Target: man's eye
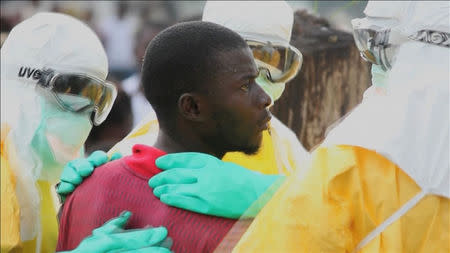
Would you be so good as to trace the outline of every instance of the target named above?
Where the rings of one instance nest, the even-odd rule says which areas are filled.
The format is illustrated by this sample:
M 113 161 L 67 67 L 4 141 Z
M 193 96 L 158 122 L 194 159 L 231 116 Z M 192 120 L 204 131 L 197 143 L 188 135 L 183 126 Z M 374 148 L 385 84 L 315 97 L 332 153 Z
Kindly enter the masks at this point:
M 243 85 L 239 88 L 243 91 L 246 92 L 250 91 L 249 90 L 249 83 L 247 83 Z

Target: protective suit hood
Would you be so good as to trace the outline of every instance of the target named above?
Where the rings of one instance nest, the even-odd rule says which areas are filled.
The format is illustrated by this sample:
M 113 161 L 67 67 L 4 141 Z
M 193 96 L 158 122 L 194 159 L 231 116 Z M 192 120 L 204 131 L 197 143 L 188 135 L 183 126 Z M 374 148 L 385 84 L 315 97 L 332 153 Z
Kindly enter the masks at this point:
M 253 1 L 207 1 L 204 7 L 202 20 L 220 24 L 236 32 L 246 39 L 255 39 L 261 41 L 268 41 L 280 43 L 282 45 L 289 45 L 294 18 L 292 8 L 284 1 L 261 1 L 257 2 Z
M 450 52 L 448 48 L 415 41 L 410 41 L 401 45 L 387 83 L 390 88 L 390 94 L 365 100 L 337 126 L 330 131 L 322 145 L 333 145 L 344 144 L 360 146 L 377 151 L 395 163 L 411 177 L 422 189 L 426 194 L 430 193 L 450 198 L 449 137 L 449 86 Z M 404 4 L 403 9 L 408 11 L 410 19 L 400 19 L 399 29 L 403 31 L 417 31 L 424 28 L 431 29 L 448 29 L 449 11 L 450 2 L 410 2 Z
M 364 13 L 367 17 L 378 18 L 390 18 L 395 19 L 400 22 L 400 18 L 404 15 L 405 7 L 405 2 L 411 2 L 409 1 L 388 1 L 390 2 L 382 1 L 369 1 L 366 6 Z
M 92 75 L 100 79 L 105 79 L 108 71 L 107 59 L 106 54 L 100 41 L 97 36 L 90 28 L 80 21 L 64 14 L 52 13 L 38 13 L 13 28 L 4 44 L 2 48 L 2 67 L 2 79 L 15 80 L 22 82 L 35 80 L 35 78 L 19 78 L 18 73 L 21 67 L 28 67 L 32 69 L 52 68 L 59 71 L 67 71 Z
M 88 27 L 78 20 L 67 15 L 54 13 L 39 13 L 13 27 L 1 50 L 1 113 L 2 131 L 5 126 L 11 131 L 1 140 L 4 144 L 3 156 L 7 158 L 16 180 L 16 193 L 20 207 L 21 241 L 27 241 L 37 236 L 37 249 L 39 249 L 40 232 L 39 211 L 40 199 L 36 181 L 40 180 L 52 184 L 57 182 L 64 164 L 82 153 L 82 147 L 92 127 L 87 114 L 75 113 L 62 110 L 53 100 L 48 91 L 37 85 L 41 71 L 45 68 L 51 68 L 58 72 L 78 73 L 90 75 L 104 80 L 108 72 L 107 57 L 102 45 L 96 34 Z M 58 166 L 47 162 L 39 151 L 45 150 L 36 148 L 38 145 L 46 147 L 51 146 L 53 153 L 59 153 L 58 160 Z
M 388 19 L 398 22 L 398 24 L 394 29 L 406 36 L 410 36 L 416 32 L 423 30 L 431 30 L 450 33 L 450 24 L 448 16 L 448 12 L 450 11 L 450 3 L 446 1 L 369 1 L 364 11 L 364 12 L 368 18 L 373 20 Z
M 46 68 L 51 68 L 57 71 L 86 74 L 91 75 L 103 80 L 107 77 L 108 67 L 106 54 L 100 41 L 93 31 L 80 21 L 64 14 L 50 13 L 38 13 L 13 28 L 1 49 L 1 77 L 2 99 L 2 122 L 8 124 L 11 129 L 11 134 L 15 135 L 14 144 L 21 147 L 25 157 L 30 157 L 28 148 L 43 116 L 43 104 L 59 109 L 56 104 L 52 104 L 41 88 L 36 85 L 40 77 L 40 72 Z M 41 168 L 32 164 L 38 162 L 29 160 L 26 167 L 36 169 L 32 173 L 36 179 L 40 176 Z M 60 177 L 58 172 L 52 179 L 53 181 Z M 21 161 L 27 160 L 19 155 Z M 39 156 L 33 158 L 39 160 Z
M 253 40 L 264 43 L 269 42 L 283 46 L 289 46 L 294 18 L 293 9 L 284 1 L 207 1 L 204 7 L 202 21 L 206 21 L 216 23 L 224 26 L 236 32 L 245 39 L 249 40 Z M 285 88 L 285 83 L 271 83 L 265 76 L 260 75 L 256 81 L 271 98 L 272 104 L 280 98 Z

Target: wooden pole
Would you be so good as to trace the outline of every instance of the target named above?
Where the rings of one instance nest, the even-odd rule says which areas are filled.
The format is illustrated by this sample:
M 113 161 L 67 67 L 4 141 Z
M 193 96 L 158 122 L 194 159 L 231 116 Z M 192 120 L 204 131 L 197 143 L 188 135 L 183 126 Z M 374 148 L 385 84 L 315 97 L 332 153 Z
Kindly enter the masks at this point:
M 287 84 L 283 95 L 275 104 L 272 109 L 273 114 L 294 131 L 306 149 L 311 150 L 323 140 L 327 128 L 357 105 L 362 100 L 363 92 L 370 86 L 370 65 L 362 60 L 354 43 L 352 34 L 331 29 L 327 21 L 310 15 L 305 11 L 296 11 L 291 44 L 300 50 L 303 55 L 303 66 L 296 78 Z

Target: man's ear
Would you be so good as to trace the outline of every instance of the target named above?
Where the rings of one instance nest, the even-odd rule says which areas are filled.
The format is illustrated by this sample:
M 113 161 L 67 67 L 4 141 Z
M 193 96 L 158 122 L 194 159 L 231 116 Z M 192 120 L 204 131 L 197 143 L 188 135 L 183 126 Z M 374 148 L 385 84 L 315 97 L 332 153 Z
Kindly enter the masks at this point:
M 181 115 L 185 118 L 192 121 L 203 121 L 204 117 L 204 113 L 202 110 L 202 105 L 203 101 L 202 101 L 201 97 L 196 94 L 192 93 L 184 93 L 179 97 L 178 102 L 178 109 Z

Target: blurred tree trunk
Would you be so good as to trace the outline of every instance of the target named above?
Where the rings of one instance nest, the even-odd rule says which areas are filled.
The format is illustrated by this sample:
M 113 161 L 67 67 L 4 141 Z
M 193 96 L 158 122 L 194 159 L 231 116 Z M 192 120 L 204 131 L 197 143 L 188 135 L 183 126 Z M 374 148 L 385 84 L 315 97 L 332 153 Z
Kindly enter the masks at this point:
M 362 60 L 354 43 L 352 34 L 330 29 L 327 20 L 319 19 L 308 14 L 304 11 L 296 11 L 291 44 L 300 50 L 303 55 L 303 65 L 296 78 L 287 84 L 283 95 L 275 104 L 272 109 L 273 114 L 294 131 L 306 149 L 310 150 L 321 143 L 329 126 L 356 106 L 362 100 L 363 92 L 370 86 L 370 65 Z

